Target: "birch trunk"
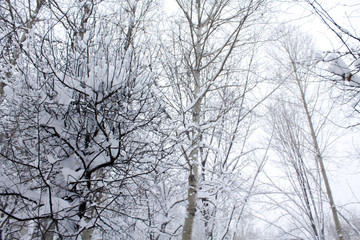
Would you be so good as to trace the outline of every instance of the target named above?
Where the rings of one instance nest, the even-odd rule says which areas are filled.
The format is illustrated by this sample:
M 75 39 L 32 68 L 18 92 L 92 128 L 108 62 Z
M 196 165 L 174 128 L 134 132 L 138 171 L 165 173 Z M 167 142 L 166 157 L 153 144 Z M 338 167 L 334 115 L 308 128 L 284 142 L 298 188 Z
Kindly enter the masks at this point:
M 187 198 L 188 202 L 187 211 L 187 216 L 184 223 L 182 239 L 185 240 L 192 240 L 192 235 L 197 203 L 198 178 L 199 149 L 198 146 L 200 142 L 201 136 L 200 130 L 194 133 L 193 140 L 193 145 L 195 147 L 191 152 L 189 157 L 188 162 L 190 168 L 188 180 L 188 194 Z M 193 111 L 193 122 L 198 125 L 200 123 L 201 101 L 200 99 L 195 105 Z M 195 97 L 200 91 L 200 87 L 197 85 L 195 88 Z M 195 79 L 199 79 L 200 75 L 199 71 L 195 74 Z
M 182 239 L 185 240 L 192 240 L 192 235 L 197 203 L 198 178 L 199 154 L 199 150 L 198 146 L 200 142 L 201 136 L 200 130 L 194 133 L 193 146 L 196 146 L 191 152 L 189 158 L 189 166 L 190 168 L 188 180 L 188 194 L 187 198 L 188 202 L 187 211 L 187 216 L 184 223 Z M 195 105 L 193 111 L 193 122 L 198 125 L 200 123 L 201 101 L 200 99 Z M 197 85 L 195 88 L 195 97 L 200 91 L 200 87 Z M 201 73 L 198 71 L 195 76 L 195 79 L 199 79 Z
M 188 202 L 187 211 L 187 216 L 185 220 L 183 229 L 182 240 L 191 240 L 192 238 L 193 229 L 196 210 L 197 201 L 198 179 L 199 153 L 199 145 L 201 138 L 201 133 L 199 129 L 193 133 L 192 145 L 194 148 L 190 154 L 189 168 L 190 168 L 188 180 L 188 194 L 187 198 Z M 200 11 L 201 7 L 200 0 L 196 0 L 196 7 L 198 19 L 198 25 L 196 33 L 196 42 L 194 47 L 195 53 L 195 68 L 193 73 L 194 81 L 194 98 L 196 102 L 194 106 L 192 111 L 193 117 L 192 122 L 198 127 L 200 123 L 201 103 L 201 99 L 199 95 L 201 88 L 200 70 L 201 64 L 201 37 L 202 31 L 201 16 Z
M 324 164 L 322 155 L 317 139 L 311 115 L 305 98 L 305 93 L 301 85 L 300 80 L 297 74 L 297 69 L 295 64 L 293 60 L 292 62 L 292 66 L 295 74 L 297 85 L 299 89 L 301 96 L 302 105 L 303 105 L 306 115 L 310 131 L 311 137 L 313 142 L 313 146 L 315 151 L 317 161 L 320 167 L 321 174 L 324 181 L 327 195 L 328 196 L 333 218 L 335 225 L 338 238 L 338 240 L 344 240 L 343 234 L 342 233 L 342 229 L 341 225 L 337 211 L 329 182 Z
M 188 191 L 188 199 L 187 216 L 185 219 L 185 221 L 183 229 L 182 239 L 185 240 L 191 240 L 192 238 L 193 228 L 196 210 L 197 195 L 198 181 L 198 167 L 195 163 L 190 171 L 188 182 L 189 186 Z M 192 152 L 194 155 L 198 154 L 198 150 L 195 150 Z

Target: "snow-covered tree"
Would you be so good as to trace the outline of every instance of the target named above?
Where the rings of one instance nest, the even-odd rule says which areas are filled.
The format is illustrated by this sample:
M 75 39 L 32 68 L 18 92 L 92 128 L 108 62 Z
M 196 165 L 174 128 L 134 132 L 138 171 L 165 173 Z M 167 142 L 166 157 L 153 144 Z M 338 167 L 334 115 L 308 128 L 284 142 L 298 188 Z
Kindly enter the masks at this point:
M 34 18 L 40 22 L 25 29 L 26 37 L 23 41 L 20 36 L 14 35 L 16 60 L 12 67 L 6 70 L 4 96 L 1 107 L 1 131 L 3 135 L 1 147 L 1 189 L 2 235 L 12 239 L 76 238 L 80 233 L 83 239 L 91 239 L 95 229 L 97 234 L 116 232 L 118 238 L 126 238 L 126 230 L 142 219 L 142 208 L 141 189 L 146 187 L 146 176 L 155 170 L 156 166 L 166 152 L 163 148 L 164 139 L 157 129 L 159 123 L 160 105 L 153 90 L 154 76 L 147 67 L 145 55 L 145 46 L 139 46 L 137 35 L 143 26 L 145 14 L 151 1 L 136 1 L 120 2 L 87 0 L 63 2 L 57 1 L 46 1 L 47 8 Z M 18 12 L 27 11 L 19 4 Z M 33 1 L 29 6 L 37 5 L 40 1 Z M 4 13 L 9 9 L 3 8 Z
M 161 57 L 163 68 L 160 88 L 167 107 L 166 112 L 174 130 L 174 140 L 177 144 L 177 155 L 173 154 L 173 160 L 179 167 L 177 179 L 181 178 L 184 185 L 181 196 L 176 201 L 182 205 L 183 216 L 182 239 L 202 238 L 207 239 L 224 239 L 234 235 L 248 185 L 257 161 L 247 162 L 250 150 L 247 141 L 255 126 L 249 113 L 255 104 L 247 98 L 250 91 L 254 89 L 259 80 L 255 70 L 257 58 L 257 44 L 262 38 L 258 27 L 266 19 L 261 17 L 265 11 L 266 1 L 230 1 L 226 0 L 216 1 L 202 0 L 190 1 L 176 0 L 177 7 L 181 15 L 175 17 L 175 26 L 171 25 L 166 36 L 162 36 L 161 41 L 163 47 Z

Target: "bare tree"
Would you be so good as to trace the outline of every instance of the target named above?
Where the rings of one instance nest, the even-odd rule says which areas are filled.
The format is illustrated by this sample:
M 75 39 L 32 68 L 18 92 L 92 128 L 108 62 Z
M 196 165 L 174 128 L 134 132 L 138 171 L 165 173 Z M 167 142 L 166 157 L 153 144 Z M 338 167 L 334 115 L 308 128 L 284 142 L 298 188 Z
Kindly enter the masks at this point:
M 308 179 L 313 178 L 313 183 L 318 181 L 316 175 L 310 173 L 304 159 L 304 152 L 309 149 L 315 161 L 318 173 L 321 174 L 321 181 L 323 181 L 327 196 L 338 235 L 338 239 L 343 239 L 342 229 L 334 199 L 331 189 L 324 162 L 324 155 L 318 139 L 329 117 L 332 107 L 328 106 L 328 111 L 319 116 L 321 117 L 316 116 L 317 111 L 317 105 L 321 104 L 320 94 L 318 92 L 321 90 L 320 83 L 312 89 L 311 82 L 314 77 L 312 73 L 317 61 L 311 48 L 311 42 L 308 37 L 303 37 L 297 32 L 292 32 L 286 30 L 281 33 L 285 36 L 279 43 L 280 47 L 284 52 L 284 57 L 278 53 L 274 57 L 282 67 L 281 68 L 284 73 L 280 75 L 289 80 L 293 80 L 289 84 L 285 84 L 286 88 L 295 95 L 295 99 L 294 106 L 300 106 L 296 108 L 303 114 L 305 124 L 297 123 L 299 121 L 290 116 L 296 113 L 288 114 L 286 108 L 279 112 L 280 118 L 276 120 L 278 127 L 278 134 L 283 151 L 289 155 L 287 157 L 292 165 L 297 177 L 297 181 L 300 185 L 300 190 L 302 198 L 305 202 L 305 210 L 312 225 L 313 232 L 317 239 L 324 239 L 322 225 L 315 225 L 314 218 L 322 219 L 316 212 L 320 212 L 316 208 L 313 202 L 313 191 Z M 303 131 L 308 135 L 305 139 L 312 144 L 304 149 Z M 282 99 L 282 101 L 294 101 L 290 99 Z M 317 192 L 322 188 L 319 184 Z M 311 95 L 310 91 L 315 91 Z
M 322 182 L 320 174 L 317 170 L 316 164 L 312 160 L 312 155 L 307 144 L 307 134 L 303 127 L 301 113 L 303 112 L 299 110 L 299 106 L 295 104 L 285 104 L 289 100 L 279 99 L 274 107 L 269 110 L 273 124 L 274 136 L 275 134 L 273 147 L 279 155 L 280 161 L 278 166 L 281 172 L 284 172 L 285 177 L 278 181 L 282 181 L 286 184 L 275 184 L 279 182 L 272 179 L 274 191 L 280 193 L 282 197 L 279 198 L 267 196 L 276 207 L 283 210 L 292 225 L 293 233 L 291 230 L 288 234 L 297 234 L 305 236 L 310 239 L 325 239 L 325 219 L 323 203 L 324 199 L 322 188 Z

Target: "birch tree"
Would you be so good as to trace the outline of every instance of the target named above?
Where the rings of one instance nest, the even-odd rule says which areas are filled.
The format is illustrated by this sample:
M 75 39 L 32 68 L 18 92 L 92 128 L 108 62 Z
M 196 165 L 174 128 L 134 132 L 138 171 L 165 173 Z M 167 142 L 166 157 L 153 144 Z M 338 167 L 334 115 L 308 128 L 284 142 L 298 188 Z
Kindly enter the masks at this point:
M 320 106 L 324 104 L 321 98 L 327 93 L 322 93 L 327 84 L 314 81 L 315 77 L 312 73 L 315 68 L 317 60 L 314 53 L 311 49 L 311 42 L 308 37 L 303 37 L 297 31 L 293 32 L 285 30 L 282 32 L 283 38 L 279 43 L 280 48 L 284 51 L 284 55 L 278 54 L 273 54 L 274 58 L 279 63 L 281 71 L 280 75 L 284 78 L 288 79 L 287 84 L 284 84 L 287 92 L 291 92 L 295 98 L 282 99 L 281 101 L 293 104 L 293 108 L 297 109 L 301 116 L 298 121 L 294 118 L 298 113 L 289 114 L 286 107 L 279 111 L 278 115 L 281 116 L 274 121 L 278 136 L 281 152 L 288 154 L 287 158 L 292 166 L 295 172 L 299 186 L 300 195 L 304 205 L 304 210 L 308 218 L 313 233 L 314 239 L 324 239 L 321 212 L 321 204 L 317 206 L 323 197 L 315 197 L 319 199 L 314 202 L 314 194 L 321 195 L 321 187 L 325 188 L 326 195 L 332 214 L 332 216 L 339 239 L 344 239 L 341 225 L 334 198 L 331 190 L 330 181 L 325 167 L 324 144 L 321 148 L 320 137 L 325 127 L 332 110 L 332 106 Z M 311 171 L 305 161 L 306 157 L 305 151 L 310 151 L 311 155 L 315 162 L 315 173 Z M 316 190 L 312 190 L 313 183 Z M 306 146 L 307 141 L 310 145 Z M 320 111 L 325 111 L 324 113 L 320 113 Z M 315 215 L 318 220 L 315 221 Z
M 255 43 L 261 38 L 255 27 L 264 11 L 265 1 L 209 1 L 205 0 L 187 1 L 177 0 L 177 6 L 183 17 L 176 19 L 178 25 L 170 30 L 169 38 L 162 38 L 163 52 L 164 80 L 160 88 L 167 104 L 166 113 L 175 127 L 176 139 L 179 149 L 179 153 L 184 162 L 178 164 L 187 170 L 186 216 L 183 224 L 182 239 L 192 239 L 197 217 L 202 224 L 195 236 L 201 236 L 208 239 L 215 239 L 223 237 L 220 225 L 216 225 L 216 218 L 220 219 L 221 207 L 229 208 L 226 204 L 217 206 L 217 200 L 228 195 L 224 188 L 224 196 L 215 185 L 209 182 L 224 179 L 241 193 L 242 183 L 239 172 L 231 174 L 239 170 L 244 156 L 240 154 L 234 157 L 235 152 L 247 151 L 247 146 L 240 150 L 235 147 L 241 140 L 238 135 L 243 132 L 245 136 L 249 136 L 253 130 L 250 126 L 246 132 L 250 119 L 246 119 L 249 109 L 244 110 L 246 105 L 245 96 L 256 84 L 259 78 L 252 72 L 256 50 Z M 232 221 L 223 215 L 225 222 Z M 204 228 L 204 234 L 199 230 Z

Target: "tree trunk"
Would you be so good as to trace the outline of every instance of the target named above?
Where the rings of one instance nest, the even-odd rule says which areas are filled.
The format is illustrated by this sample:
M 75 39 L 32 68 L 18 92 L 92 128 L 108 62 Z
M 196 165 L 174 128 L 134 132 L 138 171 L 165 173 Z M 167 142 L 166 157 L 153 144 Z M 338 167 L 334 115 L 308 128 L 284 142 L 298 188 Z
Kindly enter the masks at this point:
M 192 167 L 192 170 L 190 170 L 188 181 L 189 186 L 188 191 L 188 200 L 187 215 L 183 229 L 182 240 L 191 240 L 192 236 L 194 221 L 196 209 L 197 191 L 198 183 L 198 166 L 194 164 Z M 194 152 L 199 152 L 196 150 L 194 150 Z
M 188 199 L 187 216 L 185 219 L 183 230 L 182 240 L 192 240 L 192 235 L 197 203 L 198 178 L 199 149 L 198 144 L 200 143 L 201 135 L 200 130 L 196 130 L 198 131 L 193 133 L 193 146 L 196 146 L 191 152 L 188 160 L 187 158 L 190 169 L 189 168 L 188 187 Z M 200 98 L 195 105 L 193 111 L 193 121 L 195 124 L 199 124 L 200 120 L 201 102 Z M 195 88 L 195 97 L 200 93 L 200 87 L 197 85 Z M 200 76 L 199 72 L 195 74 L 195 78 Z
M 188 187 L 188 197 L 187 216 L 185 220 L 183 229 L 182 240 L 191 240 L 192 238 L 193 228 L 196 210 L 197 201 L 198 179 L 199 153 L 199 144 L 201 140 L 201 132 L 200 128 L 195 130 L 192 135 L 192 147 L 194 148 L 191 152 L 188 160 L 190 169 L 189 168 Z M 194 46 L 195 58 L 195 68 L 193 71 L 194 91 L 193 94 L 195 103 L 192 112 L 192 121 L 198 128 L 200 123 L 201 103 L 202 102 L 200 94 L 201 88 L 200 70 L 201 64 L 201 49 L 202 51 L 201 40 L 202 29 L 200 9 L 201 11 L 201 5 L 199 0 L 197 0 L 196 5 L 198 19 L 198 24 L 196 34 L 196 41 Z
M 316 135 L 312 121 L 311 115 L 305 98 L 305 94 L 301 86 L 299 77 L 297 75 L 297 71 L 296 66 L 294 62 L 292 62 L 292 66 L 294 71 L 297 83 L 297 84 L 299 88 L 304 109 L 307 117 L 308 123 L 310 130 L 316 155 L 316 158 L 320 167 L 321 174 L 324 181 L 327 195 L 328 196 L 331 209 L 336 229 L 337 235 L 339 240 L 344 240 L 344 237 L 343 237 L 341 225 L 337 211 L 333 197 L 329 181 L 326 172 L 320 148 L 317 139 Z

